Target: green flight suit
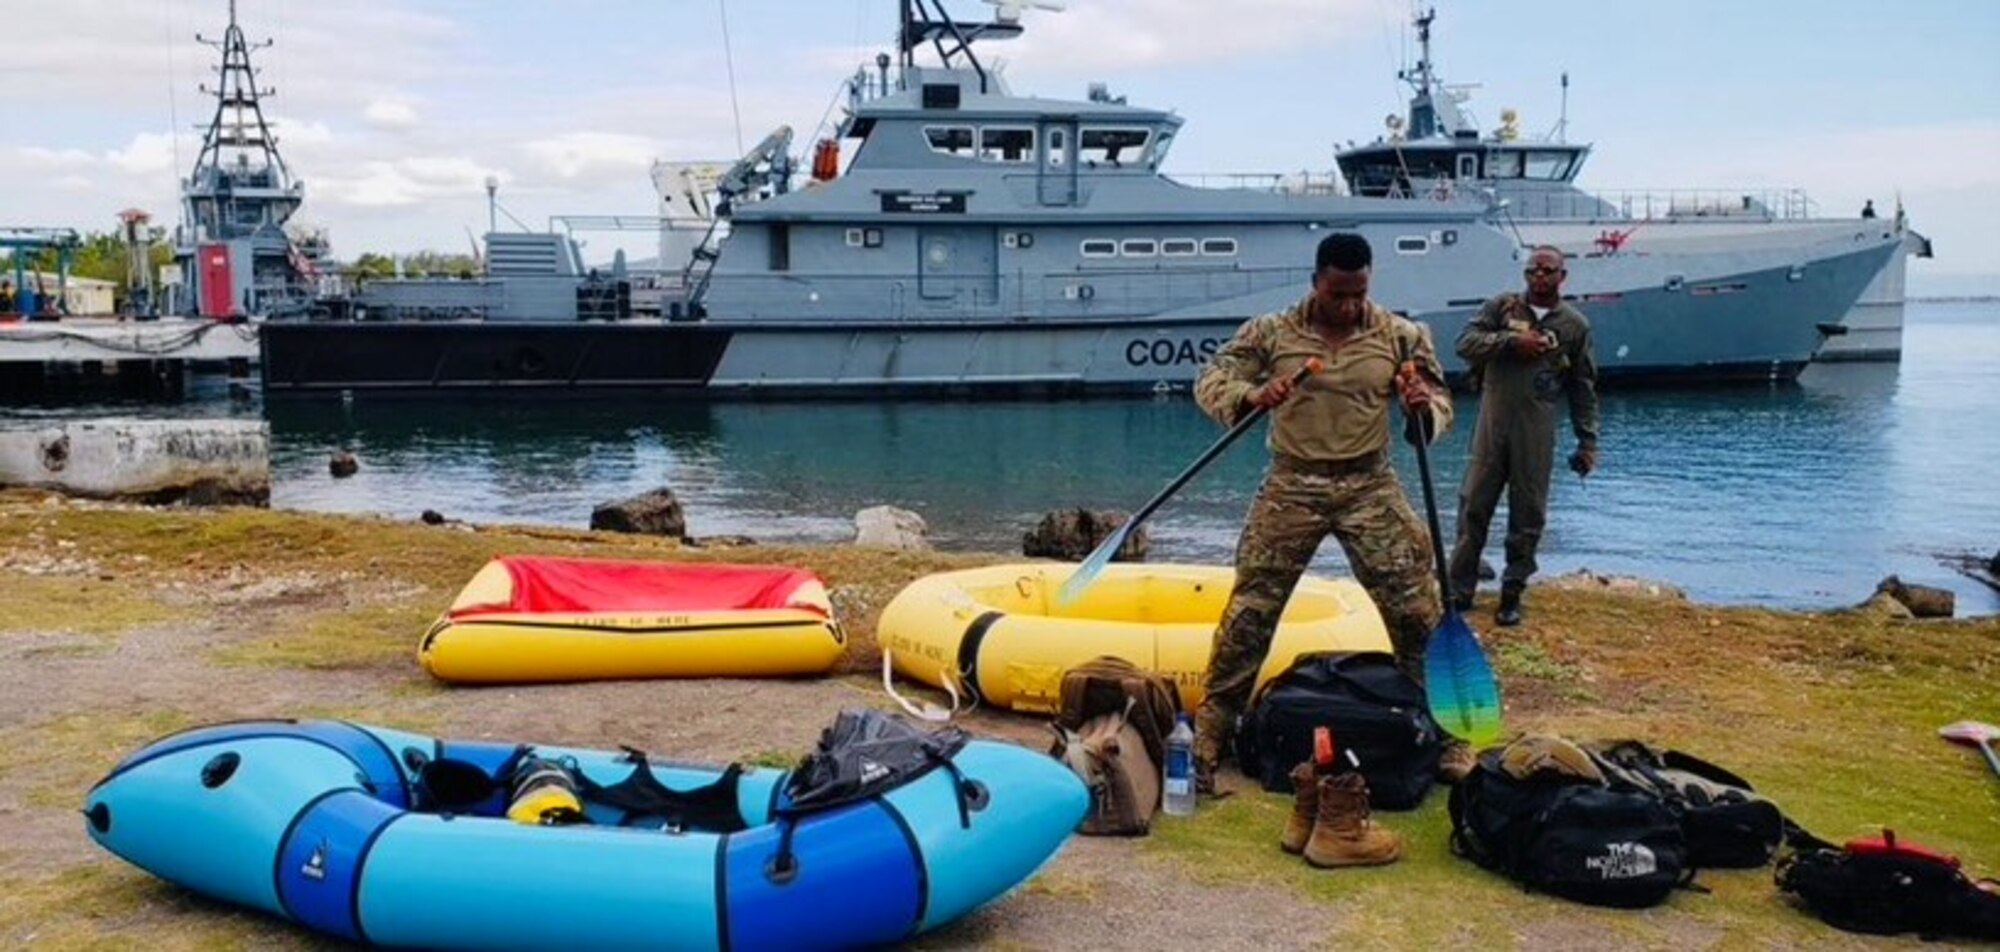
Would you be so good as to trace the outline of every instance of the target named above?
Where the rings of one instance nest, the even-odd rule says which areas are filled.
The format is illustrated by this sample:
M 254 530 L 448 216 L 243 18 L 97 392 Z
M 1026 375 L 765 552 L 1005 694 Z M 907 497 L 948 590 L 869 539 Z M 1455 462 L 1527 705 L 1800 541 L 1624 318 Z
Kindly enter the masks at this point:
M 1537 569 L 1535 554 L 1545 525 L 1556 435 L 1557 405 L 1566 402 L 1579 449 L 1596 449 L 1600 422 L 1596 385 L 1597 371 L 1587 318 L 1565 302 L 1538 319 L 1521 295 L 1508 293 L 1489 300 L 1459 336 L 1455 350 L 1481 378 L 1481 403 L 1469 460 L 1460 491 L 1455 543 L 1449 561 L 1449 580 L 1455 594 L 1468 597 L 1476 588 L 1478 565 L 1500 495 L 1505 490 L 1509 509 L 1502 588 L 1522 588 Z M 1538 358 L 1524 358 L 1513 349 L 1514 336 L 1523 329 L 1553 333 L 1558 347 Z

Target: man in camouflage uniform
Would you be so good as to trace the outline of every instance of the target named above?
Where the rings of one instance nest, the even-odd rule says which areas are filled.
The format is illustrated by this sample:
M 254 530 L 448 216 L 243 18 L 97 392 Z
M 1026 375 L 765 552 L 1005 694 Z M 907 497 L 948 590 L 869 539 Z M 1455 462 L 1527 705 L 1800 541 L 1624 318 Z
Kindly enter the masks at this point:
M 1560 291 L 1566 271 L 1561 250 L 1544 245 L 1533 250 L 1525 272 L 1526 294 L 1501 294 L 1486 303 L 1457 339 L 1456 350 L 1481 377 L 1482 403 L 1461 490 L 1455 542 L 1449 562 L 1449 581 L 1459 608 L 1470 608 L 1477 581 L 1478 564 L 1501 491 L 1506 490 L 1509 511 L 1501 594 L 1495 621 L 1504 627 L 1522 622 L 1522 594 L 1537 566 L 1535 554 L 1546 520 L 1559 402 L 1567 402 L 1578 449 L 1568 462 L 1581 477 L 1598 466 L 1599 407 L 1596 390 L 1596 367 L 1587 318 L 1562 300 Z
M 1336 536 L 1357 579 L 1383 614 L 1400 668 L 1421 683 L 1425 647 L 1442 611 L 1428 536 L 1389 465 L 1391 403 L 1399 400 L 1431 440 L 1449 426 L 1452 406 L 1427 329 L 1368 300 L 1372 251 L 1363 237 L 1337 232 L 1320 243 L 1311 293 L 1292 308 L 1246 321 L 1202 370 L 1194 394 L 1204 413 L 1229 426 L 1255 407 L 1270 407 L 1270 468 L 1250 510 L 1237 550 L 1235 587 L 1218 629 L 1205 679 L 1205 697 L 1196 714 L 1195 756 L 1198 786 L 1212 793 L 1214 768 L 1249 697 L 1285 604 L 1325 536 Z M 1316 356 L 1325 370 L 1293 387 L 1289 375 Z M 1470 767 L 1470 753 L 1460 744 L 1447 752 L 1455 767 Z

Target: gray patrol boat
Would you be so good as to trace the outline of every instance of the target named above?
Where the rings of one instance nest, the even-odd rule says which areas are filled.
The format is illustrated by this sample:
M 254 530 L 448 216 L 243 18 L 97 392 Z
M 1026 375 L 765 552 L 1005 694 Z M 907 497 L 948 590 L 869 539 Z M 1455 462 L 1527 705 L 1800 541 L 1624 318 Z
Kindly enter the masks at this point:
M 1291 305 L 1308 289 L 1315 244 L 1330 231 L 1359 232 L 1376 248 L 1373 297 L 1428 324 L 1457 372 L 1448 343 L 1488 295 L 1518 286 L 1525 249 L 1496 190 L 1464 188 L 1414 201 L 1405 196 L 1340 194 L 1328 183 L 1279 181 L 1267 187 L 1195 188 L 1161 172 L 1183 120 L 1170 112 L 1133 105 L 1095 86 L 1083 101 L 1018 96 L 974 51 L 977 44 L 1021 35 L 1021 2 L 997 0 L 991 21 L 956 20 L 939 0 L 903 0 L 896 56 L 882 55 L 851 78 L 837 140 L 852 144 L 844 170 L 827 143 L 817 143 L 808 181 L 796 188 L 776 136 L 724 176 L 712 234 L 696 244 L 658 318 L 583 319 L 582 311 L 510 307 L 503 293 L 470 319 L 269 323 L 264 327 L 262 368 L 267 392 L 492 388 L 649 387 L 723 395 L 1066 394 L 1181 390 L 1244 319 Z M 1604 376 L 1614 380 L 1787 380 L 1797 375 L 1898 245 L 1860 232 L 1822 253 L 1759 245 L 1719 251 L 1576 255 L 1570 287 L 1591 317 Z
M 1559 246 L 1573 260 L 1571 289 L 1597 296 L 1631 272 L 1625 264 L 1648 257 L 1696 262 L 1676 274 L 1713 273 L 1720 267 L 1742 275 L 1683 286 L 1686 295 L 1749 293 L 1757 282 L 1770 280 L 1771 262 L 1780 261 L 1788 278 L 1797 269 L 1854 267 L 1853 260 L 1875 258 L 1881 244 L 1895 244 L 1899 252 L 1885 257 L 1858 299 L 1827 328 L 1829 338 L 1816 360 L 1896 360 L 1900 355 L 1906 259 L 1932 256 L 1931 242 L 1910 228 L 1899 204 L 1892 218 L 1876 217 L 1871 202 L 1863 215 L 1851 218 L 1822 217 L 1801 189 L 1669 189 L 1591 194 L 1574 184 L 1593 147 L 1566 142 L 1566 113 L 1546 137 L 1524 137 L 1515 111 L 1503 109 L 1499 129 L 1484 135 L 1464 105 L 1475 86 L 1445 84 L 1436 77 L 1431 56 L 1431 32 L 1436 13 L 1430 9 L 1413 18 L 1420 59 L 1397 75 L 1413 89 L 1406 115 L 1390 114 L 1385 135 L 1335 152 L 1343 183 L 1351 194 L 1424 200 L 1466 189 L 1493 194 L 1504 203 L 1502 215 L 1525 243 Z M 1808 305 L 1821 317 L 1831 315 L 1829 300 Z M 1603 308 L 1595 303 L 1587 309 L 1594 318 Z M 1732 255 L 1736 263 L 1717 264 Z M 1562 79 L 1566 102 L 1568 77 Z
M 196 39 L 221 53 L 215 88 L 202 87 L 214 97 L 214 108 L 191 172 L 181 183 L 183 221 L 173 234 L 174 279 L 166 281 L 165 313 L 238 320 L 303 316 L 319 306 L 320 262 L 328 250 L 323 232 L 288 224 L 304 200 L 304 183 L 294 177 L 278 150 L 278 140 L 260 105 L 274 90 L 259 87 L 250 54 L 272 41 L 249 42 L 238 22 L 236 3 L 230 0 L 228 23 L 221 40 Z

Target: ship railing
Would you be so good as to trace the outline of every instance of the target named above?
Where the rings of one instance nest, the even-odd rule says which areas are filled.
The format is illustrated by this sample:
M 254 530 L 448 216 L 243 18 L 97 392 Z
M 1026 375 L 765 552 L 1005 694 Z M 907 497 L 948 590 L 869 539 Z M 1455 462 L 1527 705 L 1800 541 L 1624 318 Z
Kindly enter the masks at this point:
M 1244 172 L 1193 173 L 1169 175 L 1169 179 L 1180 184 L 1199 188 L 1244 190 L 1282 194 L 1327 196 L 1345 194 L 1338 174 L 1331 172 L 1299 171 L 1286 173 Z
M 1271 266 L 1205 265 L 1141 267 L 1089 267 L 1060 272 L 1014 271 L 968 275 L 927 275 L 913 279 L 837 272 L 791 272 L 762 275 L 730 274 L 727 302 L 705 301 L 710 310 L 757 318 L 807 322 L 850 320 L 860 316 L 878 320 L 922 322 L 1115 318 L 1164 312 L 1285 288 L 1304 288 L 1310 279 L 1310 261 L 1300 265 Z
M 1817 205 L 1802 188 L 1706 188 L 1702 189 L 1628 189 L 1597 192 L 1593 196 L 1577 195 L 1576 201 L 1586 202 L 1593 197 L 1611 205 L 1625 217 L 1636 219 L 1733 218 L 1802 219 L 1817 215 Z

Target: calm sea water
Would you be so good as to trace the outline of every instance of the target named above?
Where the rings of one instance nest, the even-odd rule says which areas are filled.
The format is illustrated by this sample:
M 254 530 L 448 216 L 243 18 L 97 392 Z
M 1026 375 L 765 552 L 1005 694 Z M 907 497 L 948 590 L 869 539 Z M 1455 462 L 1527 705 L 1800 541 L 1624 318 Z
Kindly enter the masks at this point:
M 1085 402 L 679 403 L 644 398 L 457 401 L 359 398 L 352 402 L 263 402 L 209 384 L 185 403 L 164 407 L 80 407 L 6 412 L 10 416 L 146 415 L 267 417 L 272 427 L 274 507 L 414 517 L 426 507 L 463 520 L 584 526 L 597 503 L 665 485 L 683 500 L 693 535 L 740 534 L 771 542 L 832 542 L 852 538 L 854 511 L 888 503 L 921 513 L 940 548 L 1018 553 L 1021 535 L 1049 510 L 1076 505 L 1130 510 L 1145 501 L 1220 433 L 1185 397 Z M 1561 470 L 1540 557 L 1545 575 L 1580 568 L 1664 579 L 1707 601 L 1821 608 L 1859 601 L 1888 573 L 1957 590 L 1962 613 L 2000 612 L 2000 596 L 1938 563 L 1936 554 L 2000 549 L 2000 430 L 2000 304 L 1912 304 L 1902 365 L 1815 365 L 1795 387 L 1606 394 L 1603 468 L 1585 484 Z M 1265 456 L 1248 437 L 1153 518 L 1154 561 L 1227 562 Z M 1447 533 L 1477 402 L 1460 404 L 1461 423 L 1434 456 Z M 334 481 L 325 462 L 341 446 L 361 459 L 359 475 Z M 1399 446 L 1398 469 L 1418 501 L 1415 458 Z M 1326 545 L 1316 566 L 1327 573 L 1345 571 L 1338 545 Z M 1497 563 L 1505 511 L 1496 520 L 1490 557 Z

